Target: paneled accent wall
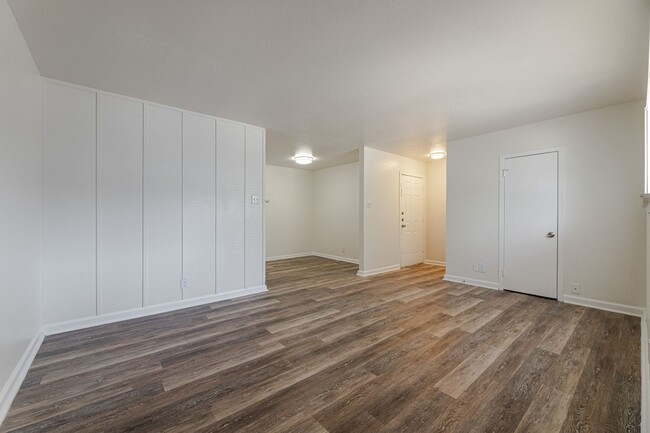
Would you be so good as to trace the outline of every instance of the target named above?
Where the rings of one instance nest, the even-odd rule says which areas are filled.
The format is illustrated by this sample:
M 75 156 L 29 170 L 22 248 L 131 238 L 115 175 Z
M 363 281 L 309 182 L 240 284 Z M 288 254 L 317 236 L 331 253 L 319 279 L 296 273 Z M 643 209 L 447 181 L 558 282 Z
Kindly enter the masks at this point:
M 216 119 L 184 112 L 183 121 L 183 198 L 184 204 L 183 227 L 183 276 L 194 283 L 183 293 L 187 298 L 213 294 L 216 281 L 216 124 Z
M 45 319 L 50 323 L 95 315 L 97 311 L 97 245 L 96 241 L 97 203 L 96 166 L 97 160 L 96 93 L 57 85 L 47 85 L 45 93 L 46 114 L 45 118 L 46 138 L 44 145 L 45 164 L 46 218 L 46 262 L 45 271 L 47 288 L 43 305 L 46 310 Z
M 217 120 L 217 143 L 224 142 L 233 144 L 229 146 L 217 146 L 217 196 L 218 200 L 217 211 L 217 240 L 233 247 L 231 249 L 217 248 L 217 287 L 223 290 L 233 290 L 244 285 L 245 279 L 245 250 L 243 246 L 245 242 L 245 202 L 239 199 L 245 196 L 245 177 L 240 176 L 245 170 L 245 159 L 246 155 L 245 142 L 246 134 L 239 124 L 223 120 Z
M 263 198 L 265 129 L 48 80 L 45 84 L 45 145 L 44 168 L 46 192 L 45 321 L 51 324 L 134 310 L 197 298 L 208 301 L 223 293 L 264 288 L 264 217 Z
M 143 276 L 142 268 L 143 216 L 142 208 L 143 186 L 142 177 L 143 155 L 142 139 L 143 135 L 143 103 L 105 95 L 98 95 L 97 174 L 97 279 L 98 309 L 100 314 L 141 307 L 143 302 L 142 280 Z

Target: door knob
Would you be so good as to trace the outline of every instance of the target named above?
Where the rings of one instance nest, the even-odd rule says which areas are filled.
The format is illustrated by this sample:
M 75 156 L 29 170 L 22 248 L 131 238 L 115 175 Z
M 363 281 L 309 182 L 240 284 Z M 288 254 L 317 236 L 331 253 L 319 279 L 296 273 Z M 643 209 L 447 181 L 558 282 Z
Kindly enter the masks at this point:
M 401 227 L 404 228 L 407 226 L 404 224 L 402 224 Z
M 556 234 L 554 233 L 556 232 L 548 232 L 546 236 L 549 238 L 554 238 Z

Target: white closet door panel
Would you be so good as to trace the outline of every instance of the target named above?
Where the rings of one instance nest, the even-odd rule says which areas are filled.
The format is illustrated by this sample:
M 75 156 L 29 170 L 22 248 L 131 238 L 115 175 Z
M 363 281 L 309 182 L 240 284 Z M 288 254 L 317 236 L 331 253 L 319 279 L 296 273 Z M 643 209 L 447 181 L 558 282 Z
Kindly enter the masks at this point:
M 217 120 L 217 292 L 224 292 L 234 290 L 243 289 L 245 285 L 245 125 L 222 120 Z
M 184 113 L 183 118 L 183 277 L 189 285 L 183 292 L 184 299 L 215 294 L 216 276 L 216 218 L 215 211 L 216 189 L 216 169 L 215 165 L 216 139 L 216 119 L 188 113 Z
M 181 300 L 180 281 L 182 274 L 182 112 L 153 105 L 145 105 L 144 186 L 144 221 L 145 235 L 144 239 L 145 305 L 151 305 Z
M 127 99 L 104 95 L 99 95 L 98 184 L 98 279 L 99 313 L 103 314 L 142 307 L 142 207 L 143 180 L 142 176 L 143 152 L 143 104 Z
M 45 253 L 46 269 L 46 282 L 45 319 L 48 324 L 96 315 L 96 93 L 62 85 L 46 83 L 45 144 L 45 158 L 47 234 Z
M 263 195 L 265 152 L 265 129 L 251 126 L 246 126 L 246 208 L 245 229 L 246 239 L 245 243 L 246 265 L 245 283 L 247 288 L 264 285 L 265 277 L 264 234 L 264 200 Z

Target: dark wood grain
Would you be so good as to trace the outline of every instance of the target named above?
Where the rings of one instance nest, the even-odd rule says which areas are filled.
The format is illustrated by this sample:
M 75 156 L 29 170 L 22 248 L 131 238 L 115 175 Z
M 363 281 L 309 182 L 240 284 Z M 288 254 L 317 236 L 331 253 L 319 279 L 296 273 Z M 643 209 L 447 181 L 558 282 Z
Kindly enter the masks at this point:
M 444 267 L 421 265 L 374 277 L 359 278 L 354 265 L 313 257 L 270 262 L 267 266 L 268 293 L 52 336 L 46 338 L 0 430 L 34 432 L 274 432 L 559 432 L 634 432 L 640 430 L 640 319 L 527 296 L 443 281 Z

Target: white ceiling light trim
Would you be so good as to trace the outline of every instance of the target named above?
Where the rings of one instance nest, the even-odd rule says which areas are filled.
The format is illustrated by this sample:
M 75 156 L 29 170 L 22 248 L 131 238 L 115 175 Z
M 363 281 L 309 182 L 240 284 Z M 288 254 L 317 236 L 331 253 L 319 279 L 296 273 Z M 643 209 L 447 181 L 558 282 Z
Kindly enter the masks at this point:
M 297 164 L 306 165 L 306 164 L 310 164 L 314 161 L 314 157 L 311 155 L 296 155 L 292 158 Z

